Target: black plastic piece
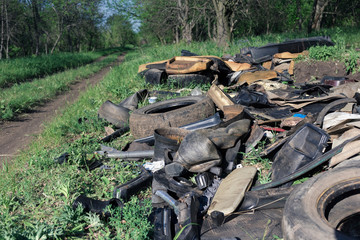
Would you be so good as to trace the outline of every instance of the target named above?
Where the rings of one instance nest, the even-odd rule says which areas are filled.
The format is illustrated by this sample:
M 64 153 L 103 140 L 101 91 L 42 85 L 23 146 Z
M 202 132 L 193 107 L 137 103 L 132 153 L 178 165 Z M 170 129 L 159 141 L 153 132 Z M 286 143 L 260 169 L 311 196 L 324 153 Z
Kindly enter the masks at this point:
M 66 152 L 64 153 L 58 157 L 54 159 L 54 162 L 59 164 L 63 164 L 65 161 L 66 163 L 69 157 L 70 156 L 68 152 Z
M 129 131 L 130 131 L 130 128 L 128 126 L 124 126 L 122 127 L 111 134 L 101 139 L 100 141 L 105 142 L 110 142 L 118 137 L 119 137 Z
M 179 209 L 178 220 L 179 222 L 175 225 L 176 233 L 176 234 L 181 233 L 177 236 L 176 240 L 199 240 L 200 238 L 199 225 L 197 217 L 199 206 L 199 202 L 196 196 L 191 193 L 185 197 L 179 205 L 180 211 Z
M 164 208 L 156 208 L 154 211 L 154 232 L 153 239 L 156 240 L 172 240 L 173 238 L 173 232 L 172 227 L 174 220 L 173 212 L 170 208 L 166 207 Z
M 181 56 L 199 56 L 199 55 L 190 51 L 186 50 L 181 50 Z
M 269 107 L 270 105 L 270 103 L 269 103 L 266 95 L 260 92 L 250 90 L 247 88 L 241 88 L 237 96 L 233 98 L 233 99 L 236 104 L 240 104 L 245 106 L 264 107 Z
M 187 193 L 191 192 L 195 192 L 200 193 L 200 190 L 190 181 L 186 179 L 181 177 L 175 178 L 170 177 L 166 175 L 164 169 L 163 169 L 154 173 L 154 179 L 168 190 L 175 193 L 178 197 L 184 196 Z
M 171 164 L 167 164 L 164 169 L 165 169 L 165 173 L 170 177 L 178 177 L 184 175 L 187 171 L 184 166 L 178 163 L 169 163 Z
M 298 53 L 308 49 L 313 46 L 334 46 L 334 44 L 329 37 L 325 37 L 319 36 L 320 37 L 315 37 L 295 39 L 282 42 L 283 43 L 268 44 L 259 48 L 255 47 L 248 48 L 247 51 L 250 52 L 254 62 L 258 62 L 266 60 L 268 56 L 273 56 L 274 54 L 283 52 Z
M 225 217 L 223 212 L 217 211 L 213 211 L 210 215 L 211 218 L 211 222 L 216 226 L 221 226 L 223 224 Z
M 154 85 L 159 84 L 163 84 L 166 80 L 167 77 L 165 72 L 164 70 L 154 69 L 150 69 L 144 74 L 146 83 Z
M 199 189 L 202 190 L 206 188 L 210 185 L 212 184 L 214 177 L 213 173 L 205 172 L 203 173 L 199 173 L 195 178 L 195 180 Z
M 209 172 L 212 173 L 217 176 L 221 176 L 223 172 L 223 169 L 220 167 L 213 167 L 209 169 Z
M 153 161 L 157 161 L 166 160 L 165 158 L 165 154 L 170 154 L 170 152 L 175 152 L 178 150 L 181 140 L 185 137 L 188 132 L 186 130 L 178 128 L 162 128 L 158 129 L 155 129 L 154 132 L 155 143 L 154 146 L 154 154 Z M 170 162 L 165 162 L 168 163 Z
M 92 212 L 100 215 L 106 218 L 110 217 L 111 216 L 110 212 L 104 210 L 109 206 L 113 209 L 118 207 L 122 208 L 123 207 L 123 203 L 120 199 L 113 198 L 108 201 L 94 200 L 96 199 L 89 198 L 83 195 L 81 195 L 73 202 L 72 207 L 74 210 L 80 205 L 82 205 L 84 211 L 87 212 Z
M 306 123 L 290 137 L 284 145 L 275 156 L 273 161 L 272 170 L 272 180 L 275 181 L 289 175 L 293 173 L 298 169 L 322 155 L 323 151 L 327 145 L 327 142 L 330 137 L 325 131 L 319 128 L 312 124 Z M 288 182 L 290 183 L 284 184 L 289 187 L 293 182 Z
M 141 190 L 151 185 L 152 181 L 152 173 L 147 171 L 141 165 L 141 174 L 135 178 L 122 185 L 115 187 L 113 194 L 113 197 L 119 199 L 128 200 L 131 196 L 135 194 Z
M 267 189 L 255 191 L 247 191 L 241 204 L 237 210 L 238 211 L 244 211 L 256 209 L 261 208 L 259 209 L 264 209 L 283 208 L 288 197 L 294 188 L 293 185 L 292 187 L 280 188 Z

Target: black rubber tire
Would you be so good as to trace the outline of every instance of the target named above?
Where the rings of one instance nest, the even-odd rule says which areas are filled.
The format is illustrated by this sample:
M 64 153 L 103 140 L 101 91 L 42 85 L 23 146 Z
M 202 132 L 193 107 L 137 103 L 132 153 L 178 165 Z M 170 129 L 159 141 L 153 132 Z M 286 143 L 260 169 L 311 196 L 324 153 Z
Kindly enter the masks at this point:
M 285 204 L 282 222 L 282 227 L 284 239 L 290 240 L 295 239 L 303 239 L 310 240 L 323 239 L 330 240 L 359 239 L 360 235 L 359 223 L 360 215 L 359 201 L 360 197 L 360 164 L 349 167 L 339 167 L 316 176 L 312 178 L 296 188 L 291 194 Z
M 178 127 L 201 120 L 213 115 L 215 112 L 215 108 L 214 104 L 210 98 L 203 96 L 190 96 L 188 97 L 182 97 L 159 102 L 152 104 L 136 110 L 131 114 L 129 122 L 132 135 L 136 138 L 140 138 L 150 136 L 154 134 L 154 130 L 158 128 L 171 127 Z

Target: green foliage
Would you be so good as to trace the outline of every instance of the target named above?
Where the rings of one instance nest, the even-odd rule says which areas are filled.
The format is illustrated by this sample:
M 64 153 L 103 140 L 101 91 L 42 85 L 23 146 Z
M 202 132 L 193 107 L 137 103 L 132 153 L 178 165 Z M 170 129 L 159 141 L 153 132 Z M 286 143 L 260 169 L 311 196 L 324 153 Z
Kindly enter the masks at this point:
M 36 79 L 30 82 L 26 82 L 21 84 L 16 84 L 11 87 L 0 92 L 1 105 L 0 106 L 0 119 L 12 119 L 17 114 L 27 111 L 53 97 L 57 94 L 68 89 L 70 85 L 82 78 L 84 78 L 100 70 L 107 65 L 114 61 L 117 57 L 117 55 L 111 55 L 102 61 L 81 67 L 77 69 L 70 70 L 56 74 L 40 79 Z
M 316 47 L 311 47 L 309 50 L 309 57 L 316 60 L 326 61 L 330 59 L 335 57 L 337 53 L 337 49 L 336 47 L 320 46 L 314 46 Z
M 360 72 L 359 62 L 360 58 L 360 54 L 358 52 L 354 51 L 350 51 L 349 53 L 349 57 L 345 59 L 345 63 L 346 69 L 349 73 L 355 74 L 356 72 Z
M 111 15 L 107 20 L 107 24 L 106 22 L 107 27 L 105 31 L 104 32 L 105 43 L 105 47 L 111 47 L 116 46 L 123 47 L 127 44 L 131 44 L 136 45 L 137 43 L 136 37 L 137 39 L 137 37 L 134 31 L 133 31 L 131 23 L 125 17 L 121 15 Z
M 56 72 L 71 68 L 75 68 L 84 65 L 93 61 L 103 55 L 118 51 L 118 49 L 109 49 L 95 52 L 77 53 L 59 53 L 51 55 L 42 55 L 40 56 L 19 58 L 8 60 L 0 60 L 0 88 L 8 87 L 16 83 L 19 83 L 31 79 L 40 77 L 52 74 Z
M 258 173 L 258 179 L 261 184 L 263 184 L 267 183 L 271 181 L 271 175 L 270 171 L 272 162 L 267 158 L 263 158 L 259 155 L 263 150 L 265 146 L 265 141 L 258 142 L 258 146 L 247 153 L 242 152 L 243 157 L 242 164 L 248 166 L 248 165 L 257 167 Z

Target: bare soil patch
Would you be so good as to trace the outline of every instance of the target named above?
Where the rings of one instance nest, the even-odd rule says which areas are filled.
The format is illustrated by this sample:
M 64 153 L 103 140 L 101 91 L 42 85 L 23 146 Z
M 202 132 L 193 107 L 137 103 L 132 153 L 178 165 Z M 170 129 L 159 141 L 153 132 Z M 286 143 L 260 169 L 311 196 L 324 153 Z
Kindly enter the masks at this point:
M 306 61 L 300 62 L 295 63 L 294 69 L 295 83 L 301 83 L 308 82 L 314 80 L 321 80 L 325 76 L 347 77 L 350 79 L 355 79 L 360 80 L 360 73 L 352 74 L 348 73 L 345 65 L 343 62 L 335 61 Z
M 106 74 L 110 71 L 111 67 L 119 64 L 123 61 L 125 54 L 121 54 L 115 62 L 104 68 L 92 76 L 76 83 L 71 86 L 70 90 L 59 95 L 54 99 L 37 108 L 32 112 L 20 115 L 15 121 L 8 121 L 0 123 L 0 168 L 4 160 L 10 160 L 18 154 L 20 150 L 22 150 L 34 139 L 35 135 L 41 133 L 45 122 L 49 121 L 57 115 L 59 111 L 67 105 L 75 102 L 81 92 L 85 91 L 89 86 L 93 86 L 102 80 Z M 105 57 L 101 57 L 96 61 L 101 61 Z

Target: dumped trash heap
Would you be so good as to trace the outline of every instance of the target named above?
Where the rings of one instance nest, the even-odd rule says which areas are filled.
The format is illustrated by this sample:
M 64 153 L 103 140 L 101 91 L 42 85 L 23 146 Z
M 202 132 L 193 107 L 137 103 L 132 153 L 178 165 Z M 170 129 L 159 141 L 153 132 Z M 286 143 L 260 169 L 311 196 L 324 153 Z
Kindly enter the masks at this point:
M 314 38 L 298 39 L 256 48 L 247 48 L 232 56 L 201 56 L 185 50 L 173 58 L 139 66 L 139 74 L 150 84 L 168 84 L 173 87 L 183 88 L 196 84 L 210 83 L 212 87 L 206 92 L 194 88 L 191 96 L 180 97 L 178 93 L 141 90 L 118 104 L 107 101 L 99 109 L 98 115 L 118 128 L 102 140 L 104 144 L 129 131 L 135 139 L 126 151 L 103 146 L 97 153 L 107 158 L 131 159 L 138 160 L 147 159 L 146 164 L 139 167 L 140 176 L 114 189 L 113 199 L 105 202 L 81 196 L 74 202 L 74 208 L 81 203 L 86 210 L 101 213 L 107 206 L 118 207 L 143 188 L 151 186 L 153 211 L 154 239 L 271 239 L 275 238 L 296 239 L 352 239 L 360 236 L 360 155 L 360 84 L 356 79 L 328 76 L 316 81 L 298 83 L 293 80 L 295 58 L 308 54 L 309 47 L 320 45 L 330 46 L 334 45 L 328 37 L 314 37 Z M 259 174 L 266 175 L 257 164 L 244 164 L 243 159 L 246 153 L 271 160 L 271 180 L 261 184 Z M 140 101 L 150 101 L 149 105 L 138 109 Z M 160 97 L 170 95 L 173 99 L 158 101 Z M 94 163 L 93 169 L 102 163 Z

